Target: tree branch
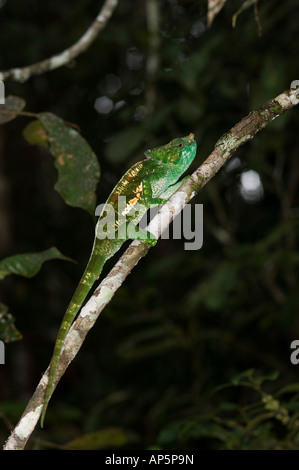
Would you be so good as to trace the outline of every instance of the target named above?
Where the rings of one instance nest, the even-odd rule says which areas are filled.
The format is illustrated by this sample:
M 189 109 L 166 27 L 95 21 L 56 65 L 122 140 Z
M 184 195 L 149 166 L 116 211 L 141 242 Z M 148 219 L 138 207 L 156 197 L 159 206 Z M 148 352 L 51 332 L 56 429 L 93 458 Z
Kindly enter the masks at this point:
M 237 149 L 265 127 L 274 119 L 293 107 L 299 104 L 299 90 L 290 89 L 267 103 L 259 109 L 250 113 L 218 140 L 213 151 L 197 170 L 185 181 L 179 189 L 160 210 L 150 223 L 147 228 L 158 238 L 189 201 L 218 171 Z M 80 349 L 87 334 L 104 308 L 110 301 L 117 290 L 122 284 L 128 275 L 142 257 L 146 255 L 150 248 L 148 244 L 134 240 L 104 280 L 98 286 L 90 299 L 82 309 L 77 319 L 71 327 L 66 338 L 63 350 L 57 368 L 55 383 L 55 387 L 65 371 Z M 38 421 L 42 408 L 48 376 L 49 367 L 41 379 L 20 420 L 4 446 L 4 450 L 18 450 L 23 449 L 27 442 Z
M 3 81 L 10 79 L 19 82 L 25 82 L 33 75 L 39 75 L 49 71 L 51 71 L 67 64 L 80 54 L 84 52 L 89 47 L 106 25 L 118 3 L 118 0 L 106 0 L 101 10 L 94 21 L 81 38 L 69 48 L 64 50 L 64 51 L 49 58 L 31 65 L 20 68 L 15 68 L 0 72 L 0 80 Z

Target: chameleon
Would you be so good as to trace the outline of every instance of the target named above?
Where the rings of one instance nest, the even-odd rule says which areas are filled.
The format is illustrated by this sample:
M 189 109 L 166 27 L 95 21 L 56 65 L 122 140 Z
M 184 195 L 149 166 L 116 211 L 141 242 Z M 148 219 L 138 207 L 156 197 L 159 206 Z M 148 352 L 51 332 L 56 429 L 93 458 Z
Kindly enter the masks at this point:
M 129 169 L 115 186 L 103 207 L 96 225 L 94 242 L 90 257 L 81 279 L 68 306 L 59 329 L 50 364 L 49 374 L 41 416 L 41 427 L 43 427 L 44 420 L 47 409 L 54 387 L 57 366 L 63 347 L 66 336 L 74 320 L 81 308 L 94 283 L 99 277 L 106 261 L 118 251 L 126 240 L 131 239 L 141 240 L 154 246 L 158 240 L 149 232 L 137 226 L 144 214 L 151 208 L 166 202 L 182 184 L 184 180 L 178 181 L 181 176 L 189 167 L 196 155 L 197 144 L 194 139 L 194 134 L 190 133 L 188 136 L 171 140 L 168 144 L 145 151 L 145 159 L 136 163 Z M 109 218 L 109 214 L 114 216 Z

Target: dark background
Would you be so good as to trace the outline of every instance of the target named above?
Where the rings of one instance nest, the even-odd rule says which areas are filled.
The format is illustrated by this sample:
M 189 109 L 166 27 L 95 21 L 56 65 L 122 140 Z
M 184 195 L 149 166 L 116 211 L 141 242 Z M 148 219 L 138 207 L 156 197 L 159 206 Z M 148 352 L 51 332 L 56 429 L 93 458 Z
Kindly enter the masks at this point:
M 299 115 L 296 107 L 277 119 L 240 150 L 191 203 L 204 204 L 204 244 L 200 251 L 184 251 L 184 240 L 161 240 L 137 266 L 100 317 L 79 354 L 63 378 L 50 402 L 44 431 L 38 427 L 30 440 L 29 449 L 65 445 L 79 436 L 74 448 L 157 449 L 298 449 L 298 367 L 290 362 L 290 343 L 299 337 L 298 310 L 298 235 Z M 299 7 L 297 0 L 258 2 L 259 23 L 251 6 L 239 15 L 234 29 L 231 18 L 244 2 L 229 0 L 208 30 L 206 1 L 157 0 L 160 18 L 157 36 L 150 34 L 145 0 L 121 0 L 109 23 L 90 48 L 68 66 L 21 83 L 6 82 L 6 94 L 15 94 L 27 100 L 26 110 L 34 112 L 49 111 L 77 124 L 99 158 L 102 173 L 97 192 L 98 203 L 103 202 L 119 178 L 148 149 L 194 131 L 199 151 L 190 171 L 206 158 L 220 136 L 247 114 L 291 86 L 292 81 L 298 79 Z M 30 146 L 21 135 L 30 119 L 22 117 L 0 127 L 0 258 L 19 253 L 40 251 L 55 246 L 78 262 L 50 261 L 32 280 L 11 276 L 0 283 L 1 301 L 8 305 L 23 339 L 6 345 L 6 365 L 0 367 L 0 439 L 7 440 L 9 426 L 16 423 L 49 362 L 60 322 L 90 254 L 93 237 L 93 222 L 89 213 L 67 206 L 54 188 L 57 177 L 51 154 L 41 147 Z M 97 15 L 100 1 L 49 2 L 6 0 L 0 7 L 0 70 L 24 66 L 53 55 L 76 42 Z M 148 68 L 152 56 L 160 62 L 152 75 Z M 106 264 L 104 275 L 113 264 L 115 258 Z M 92 445 L 86 434 L 95 432 Z

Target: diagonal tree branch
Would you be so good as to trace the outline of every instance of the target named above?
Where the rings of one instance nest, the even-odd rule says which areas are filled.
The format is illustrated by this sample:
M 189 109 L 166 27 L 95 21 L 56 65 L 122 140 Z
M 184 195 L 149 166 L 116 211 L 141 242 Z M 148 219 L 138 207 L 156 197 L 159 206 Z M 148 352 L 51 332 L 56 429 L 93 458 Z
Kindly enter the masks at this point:
M 10 79 L 19 82 L 25 82 L 33 75 L 39 75 L 65 65 L 72 61 L 76 57 L 87 49 L 97 37 L 99 33 L 103 30 L 115 9 L 118 4 L 118 0 L 106 0 L 98 15 L 90 26 L 79 40 L 69 48 L 49 58 L 25 67 L 19 68 L 14 68 L 1 72 L 0 73 L 0 80 L 3 81 Z
M 197 170 L 185 181 L 179 189 L 160 210 L 147 228 L 158 238 L 172 221 L 188 203 L 218 171 L 237 149 L 268 125 L 271 121 L 293 107 L 299 104 L 299 90 L 291 89 L 273 99 L 257 110 L 251 112 L 218 140 L 213 151 Z M 128 275 L 142 257 L 146 255 L 151 246 L 143 242 L 133 241 L 123 255 L 118 261 L 107 276 L 98 286 L 90 299 L 82 309 L 77 319 L 73 324 L 66 338 L 64 348 L 57 369 L 55 387 L 68 366 L 77 354 L 87 334 L 104 308 L 109 302 Z M 49 367 L 43 376 L 18 423 L 4 446 L 4 450 L 19 450 L 24 448 L 39 419 L 42 408 L 48 376 Z

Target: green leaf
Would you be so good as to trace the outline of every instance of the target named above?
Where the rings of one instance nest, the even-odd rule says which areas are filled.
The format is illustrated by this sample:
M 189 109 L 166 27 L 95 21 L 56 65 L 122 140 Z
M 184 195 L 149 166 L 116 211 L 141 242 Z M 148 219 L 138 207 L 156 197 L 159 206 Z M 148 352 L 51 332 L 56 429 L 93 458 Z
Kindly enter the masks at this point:
M 236 27 L 237 17 L 244 11 L 250 7 L 253 6 L 256 1 L 257 0 L 246 0 L 241 6 L 235 14 L 233 15 L 232 20 L 232 25 L 234 29 Z
M 74 207 L 79 207 L 94 215 L 96 203 L 96 196 L 95 192 L 100 174 L 99 164 L 96 156 L 87 142 L 76 130 L 66 125 L 63 120 L 51 113 L 40 113 L 39 118 L 49 134 L 50 150 L 55 159 L 55 166 L 58 171 L 58 180 L 55 187 L 67 204 Z
M 260 425 L 261 422 L 273 418 L 274 413 L 272 412 L 266 412 L 261 414 L 260 414 L 251 420 L 247 425 L 245 431 L 245 433 L 247 433 L 252 430 L 252 429 L 258 425 Z
M 207 308 L 214 310 L 221 309 L 226 304 L 230 293 L 235 290 L 238 282 L 237 270 L 236 266 L 232 262 L 224 261 L 215 271 L 211 273 L 210 277 L 200 286 L 198 291 L 196 295 L 203 301 Z
M 235 376 L 231 379 L 232 384 L 236 386 L 240 384 L 244 379 L 251 379 L 255 371 L 255 369 L 254 368 L 250 368 Z
M 57 249 L 57 248 L 53 247 L 49 249 L 38 253 L 34 253 L 20 254 L 5 258 L 0 263 L 0 280 L 11 274 L 15 274 L 29 278 L 30 278 L 36 275 L 44 262 L 53 259 L 61 259 L 65 260 L 72 261 L 71 259 L 65 256 Z
M 163 447 L 168 445 L 172 442 L 177 440 L 179 435 L 182 428 L 188 424 L 187 420 L 182 419 L 177 421 L 172 422 L 163 428 L 160 432 L 157 438 L 157 443 Z
M 138 126 L 130 127 L 121 131 L 113 137 L 110 143 L 107 144 L 106 148 L 106 152 L 107 158 L 111 163 L 115 164 L 119 164 L 124 162 L 132 153 L 136 151 L 143 142 L 146 135 L 146 131 L 142 128 Z
M 273 372 L 269 374 L 264 376 L 252 377 L 252 382 L 258 385 L 262 385 L 263 382 L 268 381 L 276 381 L 279 376 L 279 371 L 273 371 Z
M 276 395 L 279 396 L 284 395 L 282 394 L 287 394 L 297 392 L 299 392 L 299 384 L 297 381 L 296 383 L 292 383 L 287 385 L 280 390 L 279 391 Z
M 122 446 L 128 442 L 128 437 L 124 431 L 120 428 L 109 428 L 107 429 L 98 431 L 91 433 L 85 434 L 67 443 L 66 445 L 69 449 L 86 450 L 90 450 L 105 449 L 109 447 L 117 448 Z
M 41 122 L 40 120 L 35 120 L 31 122 L 24 128 L 23 132 L 23 136 L 28 143 L 32 145 L 41 145 L 47 147 L 49 147 L 49 139 L 48 134 L 45 128 Z
M 3 124 L 8 122 L 12 120 L 17 117 L 17 112 L 18 112 L 22 111 L 25 106 L 25 102 L 22 98 L 15 96 L 9 95 L 5 100 L 5 104 L 1 104 L 0 107 L 0 124 Z
M 9 312 L 7 306 L 0 302 L 0 340 L 4 341 L 6 343 L 16 341 L 21 339 L 22 337 L 21 333 L 17 330 L 14 324 L 15 319 L 14 318 Z
M 117 353 L 125 360 L 139 360 L 145 357 L 149 357 L 155 355 L 174 349 L 185 348 L 184 338 L 180 330 L 175 328 L 171 325 L 166 325 L 160 324 L 151 328 L 148 328 L 135 334 L 128 336 L 120 345 L 117 350 Z

